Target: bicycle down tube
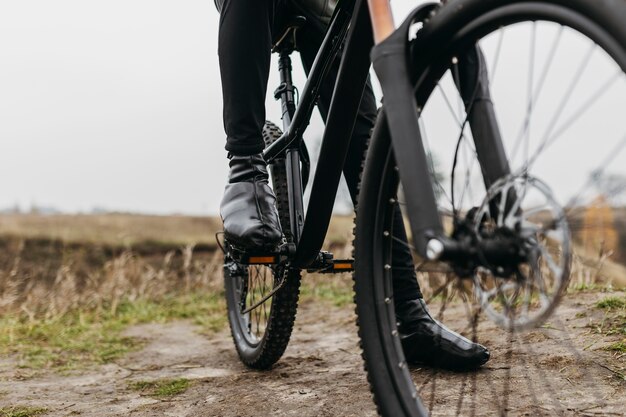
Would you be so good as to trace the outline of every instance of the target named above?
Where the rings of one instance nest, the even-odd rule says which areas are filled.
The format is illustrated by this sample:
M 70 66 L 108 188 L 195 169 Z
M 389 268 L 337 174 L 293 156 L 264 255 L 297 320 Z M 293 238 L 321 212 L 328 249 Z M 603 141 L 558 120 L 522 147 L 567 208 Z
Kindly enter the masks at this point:
M 297 249 L 293 265 L 299 268 L 304 268 L 316 260 L 323 243 L 332 214 L 335 198 L 349 146 L 350 139 L 369 72 L 369 52 L 373 43 L 367 7 L 362 7 L 360 1 L 348 0 L 339 3 L 326 36 L 311 70 L 301 97 L 301 103 L 293 116 L 287 132 L 263 153 L 268 163 L 280 156 L 284 151 L 287 155 L 287 174 L 289 178 L 289 194 L 291 218 L 296 220 L 292 225 L 292 232 L 297 243 Z M 308 123 L 316 101 L 320 84 L 326 75 L 346 37 L 347 31 L 347 36 L 340 68 L 325 130 L 318 165 L 312 186 L 311 196 L 306 217 L 299 203 L 302 197 L 302 190 L 298 154 L 303 131 Z
M 265 151 L 264 156 L 269 162 L 278 157 L 286 157 L 292 232 L 296 246 L 296 253 L 292 263 L 295 268 L 306 268 L 317 259 L 329 226 L 335 199 L 362 95 L 367 81 L 370 65 L 370 51 L 374 45 L 374 41 L 368 6 L 364 0 L 347 0 L 339 3 L 329 29 L 307 80 L 301 99 L 301 105 L 288 117 L 291 121 L 282 137 Z M 416 106 L 406 56 L 406 35 L 410 20 L 375 48 L 372 56 L 385 93 L 385 111 L 401 179 L 405 186 L 418 191 L 410 194 L 416 198 L 407 202 L 410 221 L 417 251 L 423 256 L 428 256 L 428 243 L 444 235 L 428 170 L 428 164 L 417 121 L 419 115 L 414 110 Z M 304 210 L 299 151 L 303 132 L 309 121 L 316 102 L 320 85 L 346 39 L 338 76 L 329 112 L 306 216 Z M 502 146 L 499 131 L 489 98 L 488 84 L 479 78 L 474 81 L 480 83 L 482 103 L 471 112 L 471 127 L 479 133 L 475 135 L 477 149 L 482 150 L 481 164 L 488 172 L 486 179 L 492 182 L 508 173 L 508 163 L 500 150 Z M 470 75 L 477 74 L 468 59 L 464 79 L 457 86 L 467 94 Z M 413 16 L 419 20 L 435 7 L 436 2 L 415 9 Z M 443 241 L 449 246 L 453 242 Z

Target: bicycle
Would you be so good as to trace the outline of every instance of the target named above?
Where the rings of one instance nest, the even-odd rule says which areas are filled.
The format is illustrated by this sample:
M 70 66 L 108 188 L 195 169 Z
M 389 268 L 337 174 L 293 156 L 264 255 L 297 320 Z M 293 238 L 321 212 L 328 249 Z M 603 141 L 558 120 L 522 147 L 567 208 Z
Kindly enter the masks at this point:
M 429 300 L 439 307 L 439 317 L 449 307 L 465 312 L 468 321 L 464 331 L 475 339 L 482 311 L 494 324 L 511 333 L 540 326 L 552 315 L 568 286 L 577 245 L 573 236 L 580 212 L 597 200 L 594 188 L 618 162 L 626 162 L 621 154 L 626 142 L 619 120 L 612 120 L 615 109 L 626 108 L 626 3 L 618 0 L 455 0 L 418 6 L 398 29 L 393 29 L 388 9 L 372 19 L 365 1 L 340 0 L 298 103 L 291 75 L 290 55 L 294 52 L 297 32 L 305 21 L 299 17 L 287 24 L 273 50 L 279 54 L 281 83 L 275 94 L 283 109 L 283 131 L 269 122 L 263 132 L 267 146 L 264 155 L 270 167 L 285 239 L 277 252 L 248 253 L 223 243 L 225 286 L 231 330 L 240 359 L 251 368 L 268 369 L 281 357 L 290 339 L 298 303 L 301 271 L 332 273 L 353 271 L 360 339 L 371 389 L 380 414 L 423 416 L 435 412 L 433 397 L 427 407 L 424 375 L 409 369 L 399 340 L 393 302 L 391 244 L 397 239 L 390 227 L 399 206 L 411 237 L 403 242 L 413 250 L 419 275 L 430 285 Z M 365 161 L 356 219 L 354 260 L 336 260 L 330 253 L 321 251 L 360 99 L 372 61 L 385 95 Z M 302 135 L 314 110 L 317 91 L 331 64 L 341 53 L 341 67 L 306 211 L 302 195 L 309 182 L 310 162 Z M 502 70 L 501 60 L 508 60 L 514 76 L 505 85 L 508 95 L 520 95 L 497 107 L 491 91 Z M 477 414 L 476 405 L 463 404 L 466 379 L 457 398 L 444 398 L 442 403 L 460 415 Z M 566 86 L 550 117 L 542 120 L 544 89 Z M 529 35 L 520 37 L 529 44 L 526 57 L 520 58 L 517 50 L 503 46 L 507 32 L 520 39 L 519 30 Z M 572 60 L 559 55 L 563 39 L 571 36 L 575 45 L 587 45 Z M 601 125 L 608 146 L 590 146 L 584 153 L 578 150 Z M 584 89 L 586 100 L 561 122 L 576 87 Z M 576 154 L 576 163 L 567 182 L 559 176 L 568 152 Z M 522 114 L 521 120 L 500 124 L 501 108 L 510 107 Z M 602 69 L 579 87 L 595 55 L 601 55 Z M 431 117 L 443 131 L 434 142 L 425 122 Z M 592 108 L 605 117 L 580 122 Z M 371 11 L 387 8 L 385 1 L 370 0 Z M 537 77 L 535 62 L 541 53 L 547 58 Z M 433 113 L 439 110 L 451 115 L 445 124 Z M 516 77 L 515 70 L 527 67 L 527 78 Z M 532 140 L 540 125 L 544 133 L 538 142 Z M 496 411 L 506 413 L 506 398 Z M 540 34 L 551 40 L 548 44 L 538 42 Z M 599 99 L 608 99 L 606 107 L 598 107 Z M 549 76 L 554 65 L 560 78 Z M 442 152 L 449 160 L 444 170 Z M 570 133 L 574 125 L 579 135 Z

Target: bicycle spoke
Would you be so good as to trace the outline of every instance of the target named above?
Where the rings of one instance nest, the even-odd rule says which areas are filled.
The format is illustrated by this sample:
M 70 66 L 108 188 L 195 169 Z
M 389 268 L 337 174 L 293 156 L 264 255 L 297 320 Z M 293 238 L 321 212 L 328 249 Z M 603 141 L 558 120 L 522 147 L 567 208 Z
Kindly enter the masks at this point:
M 260 314 L 260 326 L 263 331 L 265 330 L 265 325 L 267 322 L 266 317 L 267 319 L 267 309 L 268 301 L 261 303 Z M 262 267 L 262 271 L 263 283 L 262 290 L 260 296 L 265 297 L 268 292 L 267 273 L 268 267 Z
M 457 57 L 454 57 L 452 62 L 453 64 L 451 71 L 455 85 L 457 86 L 457 90 L 461 85 L 460 81 L 459 66 L 459 61 Z M 457 120 L 463 120 L 465 111 L 465 106 L 462 98 L 460 94 L 456 94 L 458 111 L 458 116 Z
M 544 246 L 540 246 L 541 253 L 544 258 L 545 258 L 548 265 L 554 274 L 558 276 L 559 275 L 563 273 L 562 268 L 557 265 L 552 256 L 547 250 Z
M 517 214 L 521 208 L 523 202 L 527 195 L 528 188 L 527 182 L 521 191 L 518 187 L 515 187 L 516 197 L 511 207 L 506 214 L 506 219 L 503 223 L 510 227 L 513 219 Z
M 456 125 L 461 126 L 461 121 L 458 117 L 458 116 L 451 103 L 445 91 L 442 87 L 440 83 L 437 84 L 437 89 L 439 90 L 443 97 L 445 103 L 450 113 L 456 124 Z
M 465 173 L 466 178 L 464 184 L 462 193 L 460 197 L 460 204 L 462 208 L 463 202 L 467 190 L 467 194 L 470 200 L 470 205 L 474 200 L 474 196 L 471 185 L 471 178 L 473 170 L 477 162 L 476 151 L 474 150 L 474 158 L 467 155 L 467 148 L 470 147 L 467 143 L 466 137 L 463 141 L 466 145 L 466 152 L 464 152 L 465 156 L 465 163 L 467 167 Z M 470 161 L 467 160 L 471 157 Z
M 550 146 L 568 130 L 573 126 L 575 121 L 580 120 L 583 115 L 592 108 L 595 103 L 607 92 L 610 91 L 612 86 L 621 78 L 626 78 L 620 69 L 615 75 L 611 77 L 593 94 L 581 105 L 567 121 L 562 124 L 548 141 L 546 147 Z
M 595 178 L 599 178 L 604 174 L 614 161 L 617 156 L 620 155 L 626 146 L 626 133 L 624 136 L 610 152 L 603 162 L 599 166 L 596 170 L 592 172 L 588 179 L 580 189 L 569 199 L 565 205 L 567 219 L 571 218 L 585 208 L 583 206 L 579 206 L 580 200 L 585 192 L 592 184 Z
M 500 193 L 500 199 L 498 209 L 498 214 L 497 225 L 499 226 L 503 226 L 504 224 L 504 218 L 506 214 L 506 206 L 508 199 L 509 193 L 511 186 L 507 186 L 507 187 L 503 189 Z
M 273 276 L 273 270 L 269 267 L 257 265 L 248 266 L 248 273 L 246 281 L 247 291 L 242 292 L 240 310 L 247 317 L 246 324 L 249 335 L 254 336 L 257 340 L 261 339 L 267 327 L 267 324 L 270 320 L 272 296 L 268 295 L 275 290 L 275 284 Z M 272 282 L 271 286 L 268 279 Z
M 543 384 L 542 385 L 549 393 L 549 397 L 551 400 L 555 409 L 560 409 L 561 411 L 560 415 L 563 415 L 563 406 L 558 400 L 558 396 L 554 389 L 548 380 L 545 372 L 542 366 L 538 366 L 534 367 L 539 371 L 539 376 Z M 530 352 L 531 357 L 538 357 L 531 343 L 520 343 L 520 349 L 526 352 Z
M 492 85 L 494 84 L 495 77 L 502 49 L 503 42 L 504 40 L 505 28 L 503 27 L 499 29 L 499 36 L 498 43 L 496 49 L 495 56 L 490 73 L 490 77 L 489 84 Z
M 429 304 L 440 295 L 447 289 L 448 285 L 450 285 L 456 277 L 453 276 L 455 275 L 450 274 L 448 275 L 447 275 L 445 283 L 440 286 L 435 290 L 433 292 L 430 296 L 426 301 L 427 304 Z
M 561 25 L 551 47 L 547 62 L 544 67 L 538 84 L 534 91 L 530 90 L 527 111 L 522 124 L 516 137 L 517 138 L 511 152 L 510 160 L 514 161 L 516 157 L 518 149 L 524 137 L 529 135 L 528 131 L 530 128 L 530 121 L 537 103 L 541 94 L 550 69 L 554 61 L 556 54 L 556 50 L 562 38 L 564 27 Z
M 542 152 L 547 142 L 551 136 L 565 108 L 569 102 L 589 63 L 591 57 L 597 46 L 595 43 L 593 43 L 579 65 L 579 66 L 560 103 L 558 108 L 555 112 L 546 130 L 542 136 L 538 149 L 522 169 L 521 172 L 527 172 L 529 167 L 534 161 L 536 156 Z
M 442 64 L 432 67 L 417 87 L 419 125 L 442 227 L 445 262 L 428 262 L 416 250 L 418 236 L 407 238 L 393 235 L 387 212 L 383 212 L 385 225 L 376 227 L 373 239 L 385 241 L 381 257 L 370 265 L 385 265 L 384 281 L 372 304 L 379 303 L 380 296 L 392 297 L 394 274 L 408 274 L 413 270 L 433 317 L 471 340 L 485 344 L 492 352 L 491 362 L 480 372 L 455 374 L 428 368 L 410 369 L 414 386 L 431 415 L 473 415 L 562 414 L 579 411 L 570 407 L 570 400 L 557 388 L 567 374 L 553 372 L 558 364 L 545 340 L 522 335 L 519 331 L 541 336 L 533 327 L 545 325 L 566 291 L 571 274 L 585 274 L 590 263 L 587 239 L 595 246 L 596 235 L 582 235 L 578 231 L 594 229 L 599 237 L 613 219 L 612 214 L 595 213 L 589 203 L 599 190 L 616 189 L 620 176 L 610 168 L 624 162 L 619 155 L 626 146 L 626 135 L 612 137 L 617 143 L 582 141 L 594 133 L 594 112 L 604 117 L 603 105 L 614 106 L 622 90 L 623 72 L 613 73 L 599 55 L 603 39 L 580 42 L 559 20 L 547 22 L 549 31 L 544 31 L 543 20 L 528 19 L 509 31 L 505 26 L 489 26 L 491 38 L 479 39 L 479 31 L 451 46 L 450 55 L 436 55 Z M 482 43 L 488 57 L 490 96 L 477 89 L 471 99 L 464 66 L 466 61 L 462 48 Z M 377 159 L 376 167 L 383 166 L 380 186 L 370 177 L 372 189 L 379 187 L 377 202 L 396 201 L 406 216 L 408 206 L 397 198 L 409 190 L 401 190 L 394 166 Z M 490 135 L 491 120 L 481 119 L 478 103 L 491 99 L 501 135 Z M 616 120 L 597 120 L 603 136 L 622 134 L 623 125 L 610 124 Z M 399 248 L 409 249 L 416 266 L 409 266 L 392 257 Z M 379 315 L 398 321 L 387 298 Z M 605 191 L 607 212 L 622 202 Z M 492 136 L 502 137 L 502 146 L 488 142 Z M 587 180 L 585 171 L 595 167 L 598 159 L 602 162 Z M 390 340 L 384 348 L 398 349 L 397 339 Z M 563 157 L 571 155 L 581 162 L 565 162 Z M 570 147 L 562 138 L 572 135 Z M 389 159 L 393 158 L 393 146 L 389 145 Z M 613 261 L 606 255 L 599 263 Z M 602 217 L 602 224 L 596 224 L 595 217 Z M 440 114 L 431 122 L 431 112 Z M 584 215 L 573 215 L 579 210 L 585 210 Z M 478 159 L 476 143 L 482 154 Z
M 447 274 L 451 272 L 450 267 L 444 264 L 440 264 L 432 265 L 428 262 L 423 262 L 412 270 L 418 273 L 432 273 Z
M 522 219 L 526 219 L 527 220 L 532 216 L 536 214 L 540 214 L 544 212 L 549 210 L 549 206 L 547 204 L 543 204 L 543 205 L 538 206 L 528 209 L 523 210 L 522 217 Z
M 527 93 L 528 94 L 527 103 L 527 122 L 525 130 L 525 137 L 524 156 L 526 161 L 528 162 L 531 132 L 531 121 L 533 109 L 533 100 L 534 102 L 533 92 L 535 60 L 536 32 L 536 22 L 533 22 L 532 27 L 531 43 L 529 63 L 529 69 Z
M 595 92 L 575 111 L 573 115 L 564 122 L 554 133 L 549 136 L 545 136 L 542 144 L 533 156 L 533 157 L 526 165 L 525 172 L 529 169 L 543 151 L 552 145 L 566 132 L 574 125 L 576 121 L 580 120 L 583 115 L 605 94 L 609 91 L 611 86 L 624 75 L 621 71 L 608 80 Z
M 583 367 L 579 369 L 583 374 L 583 378 L 579 379 L 583 382 L 587 382 L 587 392 L 593 392 L 594 402 L 602 406 L 606 405 L 606 398 L 603 398 L 598 388 L 598 385 L 593 383 L 589 383 L 589 381 L 593 381 L 597 379 L 590 376 L 590 372 Z M 581 353 L 580 350 L 575 347 L 572 341 L 571 335 L 566 331 L 564 331 L 559 341 L 561 345 L 566 347 L 569 352 L 575 357 L 577 363 L 584 363 L 586 362 Z M 556 325 L 564 329 L 567 329 L 565 324 L 558 316 L 554 316 L 554 321 Z
M 416 251 L 416 248 L 412 245 L 403 240 L 398 238 L 394 236 L 392 236 L 393 241 L 397 242 L 410 249 L 414 251 Z
M 467 376 L 468 375 L 464 374 L 461 388 L 459 394 L 456 406 L 456 409 L 455 416 L 461 416 L 461 414 L 464 398 L 465 400 L 465 392 L 467 381 Z
M 529 317 L 529 310 L 531 302 L 532 302 L 533 288 L 532 282 L 535 278 L 535 273 L 536 273 L 534 269 L 530 268 L 529 276 L 525 276 L 521 271 L 516 272 L 519 274 L 518 279 L 526 283 L 526 292 L 524 301 L 522 309 L 522 317 Z M 530 279 L 532 275 L 532 280 Z

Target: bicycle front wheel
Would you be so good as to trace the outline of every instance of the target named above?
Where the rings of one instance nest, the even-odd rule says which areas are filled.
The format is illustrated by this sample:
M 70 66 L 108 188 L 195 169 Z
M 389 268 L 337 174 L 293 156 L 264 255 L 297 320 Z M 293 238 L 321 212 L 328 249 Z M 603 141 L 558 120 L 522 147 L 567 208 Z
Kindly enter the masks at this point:
M 532 362 L 532 343 L 513 344 L 518 333 L 544 324 L 552 315 L 570 283 L 572 260 L 610 253 L 610 242 L 593 219 L 609 219 L 612 207 L 623 205 L 626 180 L 626 130 L 622 121 L 626 102 L 626 3 L 618 1 L 555 0 L 533 1 L 452 0 L 442 7 L 417 31 L 416 42 L 438 39 L 437 50 L 424 54 L 430 61 L 415 63 L 414 76 L 422 139 L 427 152 L 433 186 L 446 234 L 452 239 L 518 239 L 524 250 L 523 258 L 506 265 L 428 263 L 415 252 L 412 240 L 393 235 L 393 223 L 399 206 L 406 220 L 405 196 L 418 191 L 402 188 L 383 108 L 373 133 L 362 180 L 357 214 L 355 249 L 355 283 L 359 330 L 368 377 L 379 413 L 390 416 L 451 415 L 505 415 L 515 408 L 515 414 L 554 415 L 577 409 L 582 401 L 601 405 L 602 398 L 579 396 L 562 397 L 556 394 L 560 388 L 559 369 L 545 371 L 544 365 Z M 450 327 L 474 341 L 487 344 L 492 352 L 493 371 L 456 374 L 425 368 L 411 368 L 405 359 L 397 327 L 392 280 L 395 266 L 391 248 L 394 244 L 406 245 L 413 252 L 419 284 L 432 311 Z M 500 166 L 494 169 L 485 155 L 485 140 L 495 137 L 501 145 Z M 491 91 L 465 88 L 475 75 L 485 81 Z M 486 124 L 481 110 L 486 102 L 496 111 Z M 468 71 L 463 66 L 473 59 L 479 71 Z

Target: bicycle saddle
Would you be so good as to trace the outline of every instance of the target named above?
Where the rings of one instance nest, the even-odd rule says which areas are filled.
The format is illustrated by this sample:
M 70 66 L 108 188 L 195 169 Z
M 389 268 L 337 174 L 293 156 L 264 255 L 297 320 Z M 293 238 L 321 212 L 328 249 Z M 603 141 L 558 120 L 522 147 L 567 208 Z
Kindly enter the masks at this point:
M 325 30 L 330 22 L 337 4 L 338 0 L 289 0 L 284 2 L 282 8 L 276 16 L 276 25 L 274 29 L 275 36 L 273 40 L 273 52 L 286 48 L 297 49 L 295 34 L 297 30 L 303 27 L 308 23 L 318 26 L 321 30 Z M 285 41 L 290 41 L 288 45 L 284 45 Z
M 303 13 L 307 16 L 316 20 L 326 27 L 330 22 L 338 2 L 338 0 L 291 0 L 283 2 L 290 6 Z M 214 0 L 215 5 L 218 12 L 221 12 L 222 7 L 225 0 Z M 286 28 L 283 26 L 282 30 L 277 30 L 276 33 L 283 35 Z M 277 39 L 281 37 L 280 35 Z
M 337 4 L 339 0 L 293 0 L 294 5 L 302 7 L 303 9 L 312 14 L 312 16 L 323 22 L 325 26 L 329 24 Z
M 279 35 L 273 39 L 272 52 L 276 52 L 280 50 L 287 49 L 292 50 L 296 49 L 296 36 L 297 30 L 303 27 L 307 23 L 307 19 L 303 16 L 295 15 L 286 20 L 283 25 L 279 26 L 280 29 L 275 32 Z

